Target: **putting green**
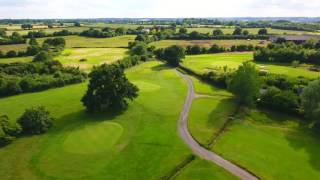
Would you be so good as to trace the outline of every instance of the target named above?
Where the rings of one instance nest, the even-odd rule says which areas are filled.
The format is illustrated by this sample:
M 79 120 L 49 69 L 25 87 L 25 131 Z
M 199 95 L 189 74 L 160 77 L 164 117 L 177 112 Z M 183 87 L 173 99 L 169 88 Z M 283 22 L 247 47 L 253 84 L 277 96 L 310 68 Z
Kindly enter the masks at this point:
M 65 140 L 63 144 L 64 151 L 71 153 L 82 154 L 88 154 L 99 153 L 104 151 L 109 150 L 116 144 L 118 140 L 121 136 L 123 132 L 123 128 L 120 124 L 111 122 L 103 122 L 101 123 L 96 123 L 93 125 L 86 125 L 81 128 L 78 128 L 70 133 Z

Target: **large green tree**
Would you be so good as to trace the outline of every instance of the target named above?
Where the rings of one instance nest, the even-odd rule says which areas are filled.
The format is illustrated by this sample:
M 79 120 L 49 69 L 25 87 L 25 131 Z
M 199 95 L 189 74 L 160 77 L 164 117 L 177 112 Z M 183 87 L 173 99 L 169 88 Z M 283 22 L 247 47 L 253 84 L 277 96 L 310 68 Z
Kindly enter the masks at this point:
M 259 76 L 259 73 L 254 64 L 253 64 L 249 62 L 244 62 L 232 76 L 228 85 L 228 89 L 236 96 L 236 98 L 240 104 L 251 106 L 255 103 L 255 99 L 258 95 L 261 83 Z
M 174 45 L 164 49 L 163 56 L 163 58 L 168 64 L 172 66 L 177 67 L 182 60 L 184 57 L 185 59 L 185 52 L 184 48 L 181 47 L 176 45 Z
M 304 88 L 303 92 L 301 95 L 302 106 L 304 110 L 307 117 L 308 118 L 312 120 L 318 121 L 319 124 L 320 122 L 320 79 L 319 79 L 309 83 L 309 85 L 305 88 Z
M 138 88 L 127 79 L 124 72 L 124 69 L 115 64 L 111 65 L 104 64 L 98 67 L 95 67 L 89 75 L 90 79 L 87 92 L 82 99 L 84 106 L 86 106 L 88 112 L 92 113 L 94 112 L 115 111 L 119 111 L 123 110 L 127 108 L 128 104 L 127 100 L 132 100 L 138 96 Z

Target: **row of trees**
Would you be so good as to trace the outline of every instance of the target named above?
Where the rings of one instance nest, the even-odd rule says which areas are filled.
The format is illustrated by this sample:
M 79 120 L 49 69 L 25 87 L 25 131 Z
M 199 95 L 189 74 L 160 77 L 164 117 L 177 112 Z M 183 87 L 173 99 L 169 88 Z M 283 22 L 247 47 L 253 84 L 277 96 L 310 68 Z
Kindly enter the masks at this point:
M 26 43 L 26 41 L 20 34 L 16 32 L 12 33 L 12 35 L 11 36 L 7 36 L 5 32 L 6 31 L 2 31 L 2 33 L 0 33 L 0 45 L 4 45 L 17 44 L 22 44 Z
M 45 107 L 41 106 L 37 107 L 33 107 L 29 109 L 26 109 L 25 111 L 17 121 L 17 123 L 11 123 L 9 120 L 8 116 L 0 116 L 0 147 L 10 144 L 14 139 L 22 135 L 35 135 L 42 134 L 46 132 L 52 127 L 54 119 L 51 117 L 49 112 Z
M 299 45 L 291 42 L 286 43 L 286 42 L 279 44 L 276 43 L 270 44 L 267 47 L 258 49 L 254 54 L 254 60 L 264 62 L 275 62 L 290 63 L 296 60 L 301 62 L 308 63 L 316 64 L 320 64 L 320 42 L 317 42 L 313 40 L 311 40 L 307 42 Z

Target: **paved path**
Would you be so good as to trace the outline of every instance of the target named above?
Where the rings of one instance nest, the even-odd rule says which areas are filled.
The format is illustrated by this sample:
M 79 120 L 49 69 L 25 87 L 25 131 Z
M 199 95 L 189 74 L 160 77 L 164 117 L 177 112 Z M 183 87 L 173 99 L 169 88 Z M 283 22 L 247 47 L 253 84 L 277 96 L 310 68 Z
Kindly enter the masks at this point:
M 246 180 L 258 180 L 258 178 L 242 168 L 224 159 L 220 156 L 215 153 L 204 148 L 197 143 L 193 138 L 188 130 L 188 123 L 187 125 L 188 114 L 192 104 L 193 99 L 196 97 L 196 93 L 195 93 L 193 84 L 191 78 L 177 71 L 177 73 L 187 81 L 188 87 L 188 93 L 187 98 L 185 102 L 183 110 L 180 116 L 178 128 L 180 134 L 183 139 L 189 146 L 195 154 L 207 160 L 211 161 L 227 170 L 228 171 L 241 179 Z

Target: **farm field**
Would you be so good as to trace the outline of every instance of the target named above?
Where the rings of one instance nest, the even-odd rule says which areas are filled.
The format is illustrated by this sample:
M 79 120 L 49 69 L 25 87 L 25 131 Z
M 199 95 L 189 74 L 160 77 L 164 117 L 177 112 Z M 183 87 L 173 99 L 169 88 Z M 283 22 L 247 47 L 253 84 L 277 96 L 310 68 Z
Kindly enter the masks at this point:
M 228 66 L 229 69 L 235 69 L 244 62 L 253 60 L 253 53 L 249 52 L 247 53 L 232 53 L 210 54 L 203 55 L 187 56 L 182 64 L 187 67 L 191 68 L 193 70 L 201 73 L 210 70 L 216 69 L 220 69 L 224 66 Z M 296 68 L 290 66 L 286 64 L 281 64 L 261 63 L 257 63 L 258 68 L 262 69 L 267 70 L 272 73 L 283 74 L 294 77 L 301 76 L 312 78 L 316 78 L 320 76 L 320 72 L 313 72 L 306 69 L 302 67 Z
M 115 48 L 120 47 L 124 48 L 128 47 L 128 43 L 135 40 L 135 35 L 123 35 L 125 36 L 121 36 L 109 38 L 92 38 L 77 36 L 65 36 L 64 38 L 66 41 L 66 47 L 69 48 Z M 38 39 L 39 43 L 41 43 L 47 38 L 40 38 Z
M 251 44 L 255 46 L 265 46 L 270 42 L 263 40 L 160 40 L 162 41 L 158 41 L 150 43 L 150 45 L 152 45 L 156 47 L 157 48 L 165 48 L 172 45 L 178 45 L 184 47 L 190 46 L 193 45 L 199 45 L 199 46 L 208 48 L 212 46 L 214 44 L 225 47 L 225 48 L 229 48 L 234 45 L 247 45 Z
M 289 30 L 285 30 L 277 29 L 267 28 L 269 34 L 281 35 L 285 34 L 292 35 L 312 34 L 313 35 L 320 35 L 320 33 L 318 32 L 299 31 Z M 213 30 L 218 28 L 213 28 L 201 27 L 199 28 L 187 28 L 188 30 L 188 32 L 196 31 L 202 33 L 208 33 L 212 34 Z M 224 33 L 225 34 L 232 34 L 235 28 L 236 27 L 229 27 L 231 28 L 225 27 L 221 28 L 218 29 L 221 29 Z M 258 34 L 258 30 L 259 32 L 260 28 L 243 28 L 243 30 L 248 30 L 250 34 Z
M 0 161 L 5 163 L 0 163 L 0 173 L 1 179 L 18 179 L 22 178 L 33 179 L 99 179 L 103 178 L 112 179 L 125 179 L 129 177 L 133 179 L 158 179 L 170 171 L 186 157 L 192 153 L 176 133 L 178 118 L 183 105 L 187 89 L 184 80 L 177 75 L 173 70 L 168 68 L 159 62 L 152 61 L 129 69 L 126 74 L 130 80 L 140 88 L 139 97 L 131 103 L 127 111 L 119 115 L 102 114 L 93 116 L 86 114 L 80 100 L 86 90 L 86 83 L 41 92 L 21 95 L 0 99 L 0 114 L 7 114 L 11 121 L 15 121 L 22 113 L 25 108 L 37 105 L 45 105 L 55 118 L 55 126 L 45 135 L 20 138 L 7 147 L 0 149 Z M 233 178 L 230 174 L 211 163 L 192 164 L 192 166 L 206 170 L 198 175 L 204 176 L 208 174 L 214 175 L 220 179 Z
M 0 63 L 9 63 L 24 62 L 28 62 L 32 61 L 33 57 L 29 56 L 30 57 L 23 57 L 7 58 L 0 58 Z
M 54 34 L 52 33 L 60 31 L 64 30 L 67 30 L 73 32 L 81 32 L 85 30 L 87 30 L 90 28 L 88 27 L 61 27 L 47 28 L 47 26 L 44 28 L 40 28 L 35 27 L 35 28 L 30 30 L 18 29 L 10 30 L 6 31 L 7 35 L 11 35 L 13 32 L 17 32 L 21 35 L 27 35 L 29 31 L 37 31 L 41 30 L 48 34 Z
M 100 65 L 106 63 L 112 63 L 121 59 L 126 55 L 127 49 L 121 48 L 72 48 L 68 49 L 65 49 L 62 53 L 62 54 L 55 58 L 55 59 L 60 61 L 64 66 L 78 67 L 83 70 L 90 70 L 93 66 L 98 65 Z
M 128 43 L 132 41 L 134 41 L 135 37 L 134 35 L 124 35 L 126 36 L 121 36 L 110 38 L 90 38 L 78 36 L 67 36 L 63 37 L 66 41 L 66 47 L 69 48 L 124 48 L 128 47 Z M 0 50 L 4 52 L 11 51 L 9 50 L 21 51 L 25 51 L 28 45 L 26 44 L 20 44 L 16 45 L 0 45 Z M 37 38 L 38 42 L 41 43 L 48 38 Z
M 4 54 L 5 53 L 11 50 L 18 51 L 24 51 L 26 50 L 28 45 L 26 44 L 16 44 L 12 45 L 0 45 L 0 52 L 1 50 Z
M 318 153 L 320 150 L 320 142 L 318 138 L 311 134 L 310 130 L 304 128 L 298 125 L 301 120 L 296 118 L 274 112 L 270 112 L 263 110 L 252 110 L 249 114 L 242 117 L 237 118 L 223 135 L 218 140 L 213 149 L 225 158 L 238 163 L 256 174 L 263 179 L 317 179 L 320 175 L 320 165 L 319 163 L 320 157 Z

